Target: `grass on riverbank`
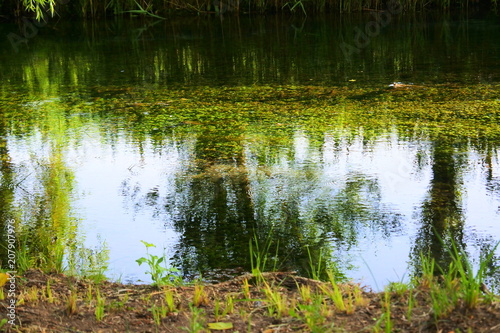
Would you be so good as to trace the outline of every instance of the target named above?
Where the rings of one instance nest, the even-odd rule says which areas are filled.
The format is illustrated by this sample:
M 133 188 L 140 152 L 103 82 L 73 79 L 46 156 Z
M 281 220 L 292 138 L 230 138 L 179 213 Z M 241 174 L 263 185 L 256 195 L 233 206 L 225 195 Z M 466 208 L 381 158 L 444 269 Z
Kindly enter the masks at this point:
M 7 332 L 202 332 L 225 330 L 231 332 L 437 332 L 494 332 L 500 328 L 500 299 L 484 285 L 486 269 L 491 266 L 492 254 L 482 258 L 478 268 L 474 269 L 466 255 L 453 245 L 450 249 L 451 262 L 445 270 L 437 267 L 435 261 L 422 255 L 422 273 L 408 283 L 390 283 L 382 293 L 371 292 L 354 283 L 339 283 L 334 273 L 329 274 L 329 281 L 324 282 L 295 275 L 289 272 L 275 272 L 263 273 L 256 267 L 249 273 L 218 284 L 188 283 L 178 280 L 155 285 L 125 285 L 111 282 L 72 277 L 61 274 L 45 274 L 38 270 L 29 270 L 7 283 L 0 295 L 0 302 L 5 310 L 12 298 L 9 294 L 14 284 L 17 295 L 15 326 L 4 320 L 0 323 Z M 436 275 L 437 268 L 442 274 Z
M 225 329 L 229 332 L 392 332 L 493 332 L 500 327 L 500 303 L 495 295 L 477 290 L 477 301 L 470 303 L 464 290 L 464 283 L 459 279 L 437 278 L 425 276 L 411 284 L 394 283 L 389 285 L 384 292 L 374 293 L 363 290 L 358 284 L 338 284 L 334 281 L 323 282 L 296 276 L 291 273 L 262 273 L 259 279 L 249 274 L 222 283 L 211 285 L 185 285 L 156 287 L 141 285 L 125 285 L 108 282 L 97 284 L 91 281 L 57 274 L 44 274 L 36 270 L 30 270 L 17 280 L 19 292 L 16 309 L 16 327 L 4 322 L 2 329 L 8 332 L 205 332 Z M 5 310 L 7 304 L 7 294 L 5 289 L 0 302 Z

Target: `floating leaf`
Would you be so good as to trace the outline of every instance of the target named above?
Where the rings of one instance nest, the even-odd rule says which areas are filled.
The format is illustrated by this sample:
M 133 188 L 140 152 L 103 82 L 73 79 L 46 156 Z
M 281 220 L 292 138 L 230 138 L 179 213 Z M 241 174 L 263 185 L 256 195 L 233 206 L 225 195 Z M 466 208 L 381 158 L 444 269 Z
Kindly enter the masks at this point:
M 208 328 L 212 330 L 224 330 L 231 329 L 233 328 L 233 324 L 230 322 L 218 322 L 214 323 L 210 323 L 208 324 Z

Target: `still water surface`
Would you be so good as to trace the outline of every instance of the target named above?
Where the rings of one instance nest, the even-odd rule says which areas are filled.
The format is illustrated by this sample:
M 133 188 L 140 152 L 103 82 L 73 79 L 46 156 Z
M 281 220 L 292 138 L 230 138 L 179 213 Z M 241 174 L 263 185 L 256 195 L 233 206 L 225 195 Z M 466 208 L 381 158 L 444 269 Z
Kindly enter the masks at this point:
M 499 110 L 500 106 L 500 24 L 497 18 L 395 17 L 364 45 L 356 44 L 359 29 L 364 29 L 374 16 L 358 16 L 350 18 L 253 17 L 170 21 L 110 21 L 102 23 L 51 23 L 16 51 L 5 38 L 0 42 L 2 191 L 1 218 L 14 216 L 22 223 L 27 246 L 40 249 L 58 242 L 66 249 L 65 265 L 83 267 L 69 252 L 102 263 L 109 255 L 107 275 L 126 282 L 149 281 L 144 269 L 134 261 L 147 253 L 141 240 L 157 245 L 149 253 L 165 254 L 169 264 L 191 278 L 200 273 L 210 280 L 250 268 L 249 243 L 258 238 L 261 249 L 268 247 L 270 265 L 307 274 L 311 263 L 325 262 L 357 281 L 379 290 L 390 281 L 406 280 L 419 269 L 419 252 L 430 252 L 439 262 L 446 263 L 446 252 L 433 232 L 464 247 L 474 260 L 500 240 Z M 15 25 L 2 25 L 1 36 L 18 29 Z M 358 46 L 357 51 L 346 53 L 344 45 Z M 400 89 L 388 87 L 393 82 L 408 84 Z

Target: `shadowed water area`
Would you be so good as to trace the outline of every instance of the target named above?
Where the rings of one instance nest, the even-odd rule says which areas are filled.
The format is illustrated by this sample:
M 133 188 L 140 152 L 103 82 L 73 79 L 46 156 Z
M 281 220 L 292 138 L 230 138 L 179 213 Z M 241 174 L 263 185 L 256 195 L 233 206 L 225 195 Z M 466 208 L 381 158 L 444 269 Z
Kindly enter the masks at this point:
M 202 274 L 209 282 L 249 270 L 257 252 L 266 260 L 266 269 L 295 270 L 304 276 L 323 275 L 328 268 L 378 290 L 389 282 L 405 281 L 420 270 L 420 253 L 430 254 L 444 267 L 450 259 L 443 243 L 457 242 L 476 261 L 494 248 L 500 237 L 500 29 L 499 17 L 401 16 L 390 13 L 384 17 L 373 14 L 348 17 L 246 17 L 114 20 L 102 22 L 60 22 L 55 19 L 34 30 L 22 44 L 12 34 L 21 35 L 27 24 L 0 24 L 0 224 L 14 218 L 17 225 L 18 267 L 42 266 L 47 269 L 65 269 L 86 275 L 106 270 L 107 276 L 127 282 L 150 281 L 145 268 L 134 261 L 147 253 L 142 240 L 156 245 L 149 253 L 166 256 L 168 267 L 175 267 L 188 278 Z M 495 259 L 490 271 L 490 282 L 498 279 Z M 3 267 L 8 254 L 0 249 Z

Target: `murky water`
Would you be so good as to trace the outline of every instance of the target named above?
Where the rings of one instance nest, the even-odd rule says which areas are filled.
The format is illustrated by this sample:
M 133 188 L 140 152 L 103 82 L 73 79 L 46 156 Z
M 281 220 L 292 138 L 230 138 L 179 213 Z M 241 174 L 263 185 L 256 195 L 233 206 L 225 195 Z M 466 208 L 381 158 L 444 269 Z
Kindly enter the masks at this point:
M 475 260 L 500 241 L 500 156 L 497 148 L 500 143 L 500 25 L 497 18 L 411 18 L 394 15 L 384 21 L 373 15 L 348 18 L 255 17 L 172 21 L 109 21 L 101 24 L 50 22 L 21 44 L 11 44 L 7 38 L 0 40 L 0 131 L 2 224 L 10 217 L 19 221 L 19 243 L 36 254 L 32 262 L 43 263 L 61 250 L 65 253 L 64 265 L 83 272 L 93 265 L 107 266 L 107 275 L 125 281 L 149 281 L 144 268 L 134 261 L 147 253 L 141 240 L 157 245 L 149 253 L 168 256 L 170 265 L 191 277 L 201 273 L 210 280 L 250 268 L 250 243 L 256 240 L 269 255 L 267 268 L 292 269 L 306 275 L 313 264 L 334 265 L 347 276 L 379 290 L 389 281 L 403 281 L 419 269 L 419 253 L 430 253 L 443 264 L 448 256 L 438 237 L 459 243 Z M 19 27 L 3 24 L 0 35 L 19 32 Z

